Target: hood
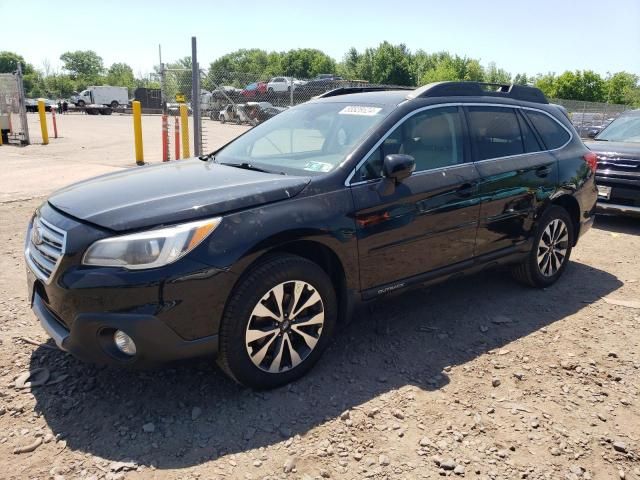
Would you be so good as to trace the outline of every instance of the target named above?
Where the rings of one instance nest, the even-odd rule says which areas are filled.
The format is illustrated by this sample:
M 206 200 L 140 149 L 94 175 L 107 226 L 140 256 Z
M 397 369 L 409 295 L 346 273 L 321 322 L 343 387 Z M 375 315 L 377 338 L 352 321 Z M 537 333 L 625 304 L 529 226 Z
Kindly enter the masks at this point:
M 640 143 L 632 142 L 622 142 L 600 141 L 584 141 L 585 145 L 594 152 L 603 156 L 617 158 L 624 158 L 640 160 Z
M 195 159 L 135 168 L 98 177 L 69 186 L 52 194 L 48 201 L 55 208 L 74 217 L 111 230 L 122 231 L 215 216 L 229 212 L 278 201 L 293 197 L 300 193 L 309 182 L 311 178 L 265 173 L 225 166 Z

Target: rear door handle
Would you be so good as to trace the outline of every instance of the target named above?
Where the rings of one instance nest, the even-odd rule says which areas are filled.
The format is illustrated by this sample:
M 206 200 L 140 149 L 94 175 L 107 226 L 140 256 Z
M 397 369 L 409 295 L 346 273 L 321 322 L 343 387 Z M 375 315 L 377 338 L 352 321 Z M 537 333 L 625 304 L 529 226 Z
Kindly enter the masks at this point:
M 469 182 L 463 184 L 456 190 L 456 194 L 460 197 L 465 198 L 472 196 L 473 194 L 477 189 L 477 185 L 478 184 Z
M 544 177 L 548 176 L 551 171 L 551 167 L 549 166 L 543 166 L 536 169 L 536 175 L 540 177 Z

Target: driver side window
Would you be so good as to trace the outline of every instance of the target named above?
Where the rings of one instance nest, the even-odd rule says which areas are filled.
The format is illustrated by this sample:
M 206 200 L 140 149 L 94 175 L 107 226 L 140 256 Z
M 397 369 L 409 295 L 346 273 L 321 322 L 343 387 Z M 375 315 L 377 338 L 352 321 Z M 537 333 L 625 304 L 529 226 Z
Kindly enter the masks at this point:
M 459 111 L 457 107 L 442 107 L 428 110 L 415 114 L 396 127 L 372 153 L 358 170 L 354 178 L 354 182 L 364 181 L 378 178 L 382 176 L 383 163 L 385 155 L 401 153 L 413 156 L 416 162 L 416 172 L 430 170 L 463 163 L 463 136 Z

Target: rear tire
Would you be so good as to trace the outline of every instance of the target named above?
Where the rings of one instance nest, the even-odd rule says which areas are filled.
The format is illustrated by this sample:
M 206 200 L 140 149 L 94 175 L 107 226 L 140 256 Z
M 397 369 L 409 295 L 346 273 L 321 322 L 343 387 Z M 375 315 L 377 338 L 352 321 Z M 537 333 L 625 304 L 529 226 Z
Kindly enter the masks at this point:
M 267 258 L 249 271 L 235 288 L 226 307 L 221 323 L 218 362 L 223 371 L 240 384 L 257 389 L 269 389 L 288 383 L 299 378 L 309 371 L 319 359 L 331 338 L 337 319 L 337 308 L 336 295 L 329 277 L 318 265 L 302 257 L 285 254 Z
M 568 212 L 564 208 L 557 206 L 552 206 L 542 217 L 538 223 L 538 227 L 532 249 L 527 258 L 513 268 L 512 272 L 514 277 L 519 281 L 530 286 L 540 288 L 548 287 L 557 281 L 562 275 L 568 264 L 575 236 L 573 224 Z
M 115 100 L 111 102 L 110 105 L 112 109 L 115 109 L 119 107 L 119 102 Z

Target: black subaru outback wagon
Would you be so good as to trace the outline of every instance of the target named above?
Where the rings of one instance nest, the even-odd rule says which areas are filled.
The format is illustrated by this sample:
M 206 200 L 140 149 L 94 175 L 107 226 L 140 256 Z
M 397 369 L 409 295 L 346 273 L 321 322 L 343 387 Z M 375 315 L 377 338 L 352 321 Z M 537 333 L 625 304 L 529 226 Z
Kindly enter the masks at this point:
M 353 304 L 414 285 L 431 283 L 494 265 L 511 264 L 516 278 L 535 287 L 548 287 L 563 274 L 578 238 L 591 226 L 597 195 L 594 179 L 597 158 L 582 143 L 567 117 L 538 90 L 530 87 L 444 82 L 410 90 L 369 91 L 343 88 L 281 113 L 206 157 L 110 174 L 70 186 L 53 194 L 36 212 L 29 226 L 25 249 L 30 297 L 35 314 L 59 347 L 86 361 L 136 366 L 215 353 L 221 366 L 235 381 L 257 388 L 275 387 L 301 376 L 319 359 L 340 319 L 347 318 Z

